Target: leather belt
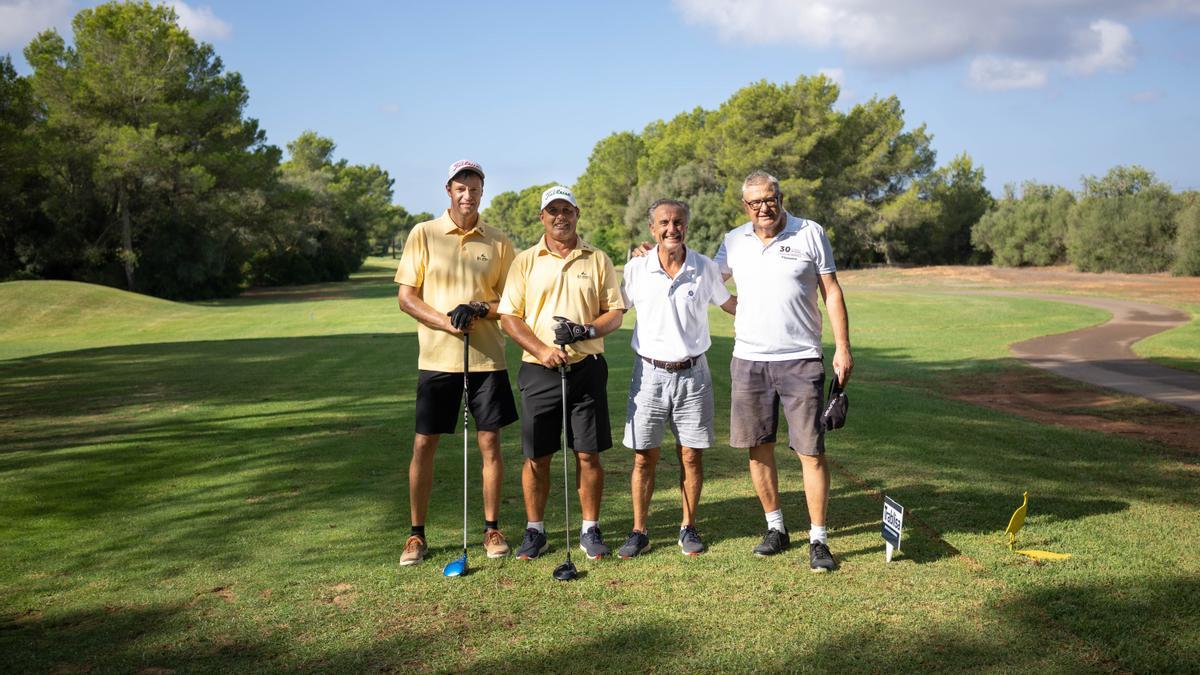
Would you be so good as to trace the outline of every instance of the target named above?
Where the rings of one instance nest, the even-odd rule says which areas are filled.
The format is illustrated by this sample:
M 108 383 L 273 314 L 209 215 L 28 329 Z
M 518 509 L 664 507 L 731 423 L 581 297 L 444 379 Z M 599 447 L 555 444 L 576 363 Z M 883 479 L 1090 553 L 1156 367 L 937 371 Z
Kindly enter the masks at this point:
M 689 369 L 699 362 L 703 355 L 692 357 L 683 361 L 671 362 L 660 361 L 639 355 L 642 360 L 658 368 L 671 372 L 677 372 L 683 370 Z

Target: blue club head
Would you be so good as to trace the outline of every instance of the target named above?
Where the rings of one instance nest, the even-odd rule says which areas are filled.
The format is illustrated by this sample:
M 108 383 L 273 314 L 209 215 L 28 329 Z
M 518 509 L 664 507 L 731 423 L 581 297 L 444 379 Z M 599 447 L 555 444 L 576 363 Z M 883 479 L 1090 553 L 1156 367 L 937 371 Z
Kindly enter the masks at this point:
M 468 566 L 467 555 L 465 552 L 462 556 L 446 564 L 443 570 L 443 577 L 457 577 L 466 575 L 468 571 Z

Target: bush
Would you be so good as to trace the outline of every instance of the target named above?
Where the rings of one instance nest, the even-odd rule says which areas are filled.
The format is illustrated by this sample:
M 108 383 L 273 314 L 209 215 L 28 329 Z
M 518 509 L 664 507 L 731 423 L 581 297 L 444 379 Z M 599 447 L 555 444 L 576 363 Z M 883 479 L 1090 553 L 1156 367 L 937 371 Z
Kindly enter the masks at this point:
M 1093 272 L 1153 273 L 1167 270 L 1175 257 L 1173 248 L 1175 239 L 1174 204 L 1169 190 L 1161 185 L 1135 194 L 1109 197 L 1087 197 L 1080 201 L 1072 211 L 1069 219 L 1067 244 L 1068 258 L 1080 271 Z
M 1200 276 L 1200 192 L 1190 192 L 1178 197 L 1179 207 L 1175 219 L 1176 228 L 1175 255 L 1172 272 L 1181 276 Z
M 1046 266 L 1064 262 L 1066 258 L 1066 246 L 1067 218 L 1075 202 L 1074 196 L 1066 189 L 1056 186 L 1025 182 L 1020 198 L 1016 197 L 1014 185 L 1006 185 L 1004 196 L 987 212 L 971 230 L 971 243 L 980 251 L 991 252 L 994 264 L 1002 266 Z

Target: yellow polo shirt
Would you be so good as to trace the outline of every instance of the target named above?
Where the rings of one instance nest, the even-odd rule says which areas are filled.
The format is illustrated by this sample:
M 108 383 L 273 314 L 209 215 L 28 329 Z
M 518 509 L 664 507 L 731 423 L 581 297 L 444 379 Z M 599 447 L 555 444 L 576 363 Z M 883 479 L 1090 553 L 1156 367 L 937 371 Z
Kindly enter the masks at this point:
M 424 302 L 439 312 L 446 313 L 460 304 L 475 301 L 487 302 L 493 306 L 500 300 L 509 268 L 514 258 L 514 250 L 509 239 L 503 232 L 480 221 L 471 231 L 464 231 L 452 221 L 447 210 L 440 218 L 417 224 L 408 235 L 394 282 L 418 289 Z M 463 339 L 457 336 L 418 324 L 419 353 L 418 369 L 445 372 L 463 372 Z M 497 320 L 477 320 L 470 336 L 469 369 L 474 372 L 497 371 L 506 369 L 503 337 Z
M 547 247 L 544 235 L 537 244 L 517 255 L 510 269 L 497 312 L 521 319 L 530 327 L 535 336 L 547 345 L 553 345 L 555 322 L 552 317 L 561 316 L 581 324 L 591 323 L 604 312 L 625 307 L 620 291 L 620 284 L 613 263 L 605 253 L 579 238 L 577 247 L 564 258 Z M 602 354 L 604 349 L 603 337 L 579 342 L 567 346 L 569 362 L 575 363 L 592 354 Z M 521 360 L 531 363 L 539 363 L 538 359 L 526 352 Z

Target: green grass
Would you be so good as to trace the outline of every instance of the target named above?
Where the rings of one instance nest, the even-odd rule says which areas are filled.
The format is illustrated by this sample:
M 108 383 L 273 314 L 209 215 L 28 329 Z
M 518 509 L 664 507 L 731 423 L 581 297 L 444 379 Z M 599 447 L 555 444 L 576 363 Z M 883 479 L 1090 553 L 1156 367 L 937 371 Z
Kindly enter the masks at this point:
M 1143 340 L 1135 344 L 1133 348 L 1138 355 L 1166 366 L 1200 372 L 1200 305 L 1190 305 L 1182 309 L 1191 313 L 1192 319 L 1188 324 Z
M 759 560 L 748 554 L 765 525 L 747 476 L 745 453 L 719 446 L 708 452 L 699 527 L 712 550 L 695 560 L 677 555 L 677 461 L 665 456 L 651 518 L 652 554 L 634 561 L 579 561 L 584 577 L 571 585 L 554 582 L 549 572 L 561 559 L 562 487 L 554 482 L 547 517 L 553 544 L 547 559 L 530 563 L 482 558 L 478 479 L 472 478 L 472 575 L 443 580 L 439 567 L 457 555 L 461 532 L 459 438 L 446 439 L 439 458 L 429 528 L 430 564 L 401 570 L 396 563 L 408 527 L 407 483 L 417 344 L 382 261 L 353 282 L 231 302 L 179 305 L 89 286 L 44 282 L 0 285 L 0 493 L 0 671 L 93 671 L 456 670 L 679 670 L 1190 671 L 1200 664 L 1200 503 L 1200 464 L 1163 448 L 1096 433 L 1047 426 L 936 397 L 936 384 L 1021 367 L 1007 355 L 1007 343 L 1102 321 L 1095 310 L 1016 299 L 896 293 L 850 293 L 856 365 L 849 426 L 827 439 L 834 467 L 830 527 L 841 570 L 814 576 L 801 566 L 802 546 L 781 558 Z M 629 451 L 618 447 L 605 454 L 607 483 L 602 522 L 611 545 L 630 527 Z M 1024 490 L 1030 491 L 1030 513 L 1020 544 L 1075 554 L 1065 563 L 1041 564 L 1008 553 L 1002 533 Z M 514 540 L 523 522 L 517 433 L 505 434 L 506 479 L 501 521 Z M 879 531 L 882 491 L 908 508 L 903 555 L 885 565 Z M 608 338 L 613 422 L 620 422 L 630 370 L 629 331 Z M 793 531 L 806 527 L 798 462 L 779 449 L 784 510 Z M 717 411 L 727 410 L 731 321 L 713 316 Z M 1174 339 L 1197 354 L 1194 332 Z M 718 413 L 718 440 L 727 438 L 727 416 Z

